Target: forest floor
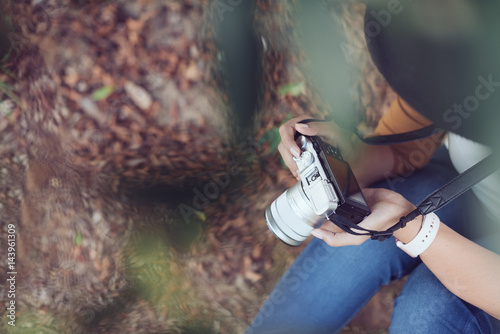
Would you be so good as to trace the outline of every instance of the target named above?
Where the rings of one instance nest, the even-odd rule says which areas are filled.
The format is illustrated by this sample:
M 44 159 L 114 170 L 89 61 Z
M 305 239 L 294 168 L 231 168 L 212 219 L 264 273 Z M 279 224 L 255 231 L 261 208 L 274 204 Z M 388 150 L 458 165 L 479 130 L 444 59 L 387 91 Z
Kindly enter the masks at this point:
M 300 57 L 289 48 L 290 8 L 284 1 L 258 0 L 255 19 L 262 43 L 262 68 L 260 102 L 250 138 L 234 143 L 227 108 L 227 97 L 216 74 L 218 54 L 207 27 L 209 1 L 83 1 L 47 0 L 34 5 L 24 0 L 13 5 L 5 25 L 18 25 L 9 36 L 31 46 L 17 56 L 4 54 L 0 75 L 0 206 L 1 248 L 6 247 L 8 228 L 15 225 L 17 240 L 16 328 L 8 325 L 9 318 L 3 307 L 0 330 L 11 333 L 243 333 L 283 273 L 304 247 L 292 248 L 278 242 L 265 224 L 264 209 L 296 181 L 282 163 L 276 149 L 278 126 L 289 117 L 303 114 L 324 115 L 319 99 L 301 70 Z M 359 93 L 359 108 L 367 129 L 373 126 L 391 101 L 393 93 L 369 61 L 365 48 L 355 55 L 362 69 L 355 88 Z M 403 282 L 395 282 L 380 291 L 341 333 L 386 333 L 392 304 Z M 348 38 L 362 40 L 363 6 L 344 6 L 343 21 Z M 5 286 L 0 287 L 1 303 L 10 303 Z M 7 263 L 2 258 L 0 280 L 6 281 Z

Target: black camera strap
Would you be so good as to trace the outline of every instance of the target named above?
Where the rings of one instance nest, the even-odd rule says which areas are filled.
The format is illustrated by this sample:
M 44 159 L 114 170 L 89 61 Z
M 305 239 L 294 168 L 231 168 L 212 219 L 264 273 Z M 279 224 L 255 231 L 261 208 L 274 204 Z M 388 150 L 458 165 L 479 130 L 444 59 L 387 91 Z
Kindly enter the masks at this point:
M 428 126 L 415 130 L 407 132 L 395 134 L 387 135 L 383 135 L 368 137 L 364 137 L 356 128 L 346 130 L 355 133 L 358 138 L 363 142 L 370 145 L 389 145 L 408 142 L 426 138 L 436 134 L 444 130 L 433 124 Z M 325 119 L 308 119 L 297 122 L 303 124 L 314 122 L 328 122 L 332 121 L 332 117 L 327 116 Z
M 385 231 L 377 231 L 366 229 L 354 223 L 348 219 L 340 215 L 330 215 L 329 219 L 346 232 L 355 235 L 370 235 L 371 239 L 382 241 L 393 235 L 394 231 L 405 227 L 407 223 L 411 221 L 420 215 L 428 214 L 441 208 L 470 189 L 473 186 L 497 170 L 498 170 L 498 165 L 496 160 L 496 156 L 492 154 L 487 157 L 461 174 L 460 174 L 446 184 L 429 195 L 418 205 L 416 209 L 400 219 L 397 223 Z M 352 230 L 357 230 L 363 232 L 357 232 Z
M 376 231 L 364 228 L 354 223 L 348 219 L 340 215 L 333 214 L 328 218 L 344 231 L 351 234 L 358 235 L 370 235 L 371 239 L 382 241 L 392 236 L 395 231 L 406 226 L 406 224 L 420 215 L 428 214 L 441 208 L 464 193 L 476 184 L 499 169 L 498 163 L 496 159 L 496 155 L 491 154 L 464 172 L 460 174 L 438 189 L 429 195 L 418 205 L 416 209 L 400 219 L 397 223 L 385 231 Z M 434 134 L 441 129 L 432 125 L 415 131 L 398 134 L 374 137 L 362 138 L 356 130 L 356 134 L 367 144 L 384 145 L 388 145 L 422 139 Z M 304 124 L 319 121 L 323 122 L 330 121 L 330 119 L 320 120 L 308 119 L 300 122 Z

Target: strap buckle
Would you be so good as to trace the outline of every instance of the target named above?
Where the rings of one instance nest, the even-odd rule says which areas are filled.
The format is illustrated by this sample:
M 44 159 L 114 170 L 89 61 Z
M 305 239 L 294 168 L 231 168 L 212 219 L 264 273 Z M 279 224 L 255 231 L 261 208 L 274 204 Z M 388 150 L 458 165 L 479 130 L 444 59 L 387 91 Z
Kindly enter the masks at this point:
M 371 238 L 373 240 L 383 241 L 389 238 L 393 235 L 393 231 L 389 231 L 385 230 L 387 231 L 378 231 L 372 234 Z

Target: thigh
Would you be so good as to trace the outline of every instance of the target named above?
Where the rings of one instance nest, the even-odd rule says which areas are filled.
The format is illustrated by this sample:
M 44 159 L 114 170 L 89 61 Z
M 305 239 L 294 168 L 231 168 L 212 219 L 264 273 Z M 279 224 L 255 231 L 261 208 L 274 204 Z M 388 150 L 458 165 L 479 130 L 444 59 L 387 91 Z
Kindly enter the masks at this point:
M 343 328 L 360 309 L 379 289 L 381 285 L 389 283 L 391 279 L 402 276 L 407 271 L 407 267 L 416 265 L 418 261 L 399 251 L 393 242 L 368 241 L 359 246 L 351 246 L 339 248 L 333 248 L 318 239 L 314 239 L 299 256 L 281 279 L 255 318 L 252 326 L 248 328 L 247 334 L 256 333 L 285 333 L 289 334 L 298 333 L 333 333 Z
M 405 334 L 449 334 L 465 333 L 469 334 L 478 333 L 495 333 L 494 327 L 498 325 L 498 321 L 492 319 L 488 314 L 474 306 L 465 302 L 453 294 L 445 287 L 441 283 L 427 267 L 422 263 L 411 273 L 400 295 L 395 301 L 391 324 L 390 333 Z

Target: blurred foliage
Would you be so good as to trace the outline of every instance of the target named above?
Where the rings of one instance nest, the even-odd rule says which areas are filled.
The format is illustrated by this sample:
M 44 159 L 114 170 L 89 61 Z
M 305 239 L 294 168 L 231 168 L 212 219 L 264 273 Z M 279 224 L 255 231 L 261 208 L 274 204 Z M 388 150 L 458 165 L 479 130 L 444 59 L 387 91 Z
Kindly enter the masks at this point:
M 83 239 L 82 233 L 79 230 L 74 237 L 73 240 L 74 245 L 79 246 L 81 246 Z
M 12 106 L 5 104 L 4 98 L 6 97 L 14 103 L 20 105 L 19 99 L 16 94 L 16 88 L 8 83 L 17 80 L 16 77 L 10 68 L 11 66 L 10 62 L 12 57 L 13 50 L 12 41 L 10 35 L 14 29 L 14 27 L 11 16 L 0 14 L 0 112 L 8 116 L 12 108 Z M 0 13 L 4 12 L 4 8 L 2 8 L 5 3 L 0 0 Z
M 15 93 L 16 92 L 16 88 L 10 84 L 6 83 L 7 82 L 2 81 L 2 75 L 6 80 L 6 76 L 16 80 L 15 75 L 10 71 L 9 66 L 9 61 L 12 51 L 11 47 L 10 49 L 0 60 L 0 111 L 8 115 L 8 108 L 3 108 L 2 105 L 4 102 L 2 95 L 6 95 L 10 100 L 19 105 L 20 101 Z
M 302 82 L 295 83 L 291 83 L 281 86 L 279 90 L 280 97 L 284 97 L 288 95 L 291 96 L 298 96 L 302 94 L 305 94 L 305 90 L 306 86 L 304 81 L 300 81 Z
M 263 145 L 265 143 L 269 143 L 270 147 L 269 148 L 270 153 L 274 154 L 277 150 L 281 139 L 279 132 L 279 127 L 274 127 L 266 132 L 262 137 L 259 142 L 259 144 Z
M 317 92 L 325 105 L 329 109 L 337 123 L 351 129 L 354 122 L 354 115 L 356 95 L 352 90 L 352 81 L 356 74 L 357 69 L 348 62 L 345 58 L 339 45 L 346 42 L 338 16 L 332 17 L 331 13 L 325 9 L 323 0 L 306 1 L 302 0 L 296 2 L 296 10 L 294 20 L 297 25 L 298 37 L 297 42 L 304 54 L 304 62 L 313 85 L 310 89 Z
M 181 300 L 179 293 L 182 282 L 176 273 L 177 269 L 173 261 L 173 256 L 167 244 L 165 235 L 156 231 L 140 231 L 133 234 L 130 241 L 128 249 L 128 266 L 135 292 L 141 297 L 145 298 L 161 312 L 166 311 L 170 314 L 178 313 Z M 178 317 L 182 317 L 182 314 L 177 314 Z
M 195 328 L 206 328 L 200 325 L 193 325 L 197 320 L 190 318 L 192 314 L 191 309 L 196 303 L 197 297 L 190 285 L 189 280 L 182 272 L 182 265 L 177 261 L 172 240 L 176 240 L 176 248 L 187 249 L 198 238 L 201 232 L 200 224 L 191 223 L 189 224 L 172 224 L 176 227 L 166 228 L 154 226 L 143 229 L 139 228 L 132 234 L 126 250 L 126 263 L 131 283 L 132 282 L 133 292 L 137 298 L 146 300 L 155 310 L 158 316 L 170 319 L 174 319 L 187 328 L 186 333 L 198 333 Z M 205 218 L 204 213 L 199 213 L 200 222 Z
M 3 321 L 2 322 L 3 328 L 0 327 L 0 330 L 5 330 L 1 333 L 12 334 L 65 334 L 82 333 L 78 325 L 74 323 L 68 322 L 68 319 L 55 317 L 54 315 L 43 310 L 33 311 L 28 311 L 17 309 L 16 314 L 15 326 L 8 325 L 7 322 L 11 320 L 5 316 L 2 317 Z
M 196 321 L 192 323 L 181 327 L 181 333 L 184 334 L 216 334 L 216 332 L 212 329 L 210 324 L 200 321 Z
M 278 147 L 281 140 L 281 137 L 279 133 L 279 126 L 272 128 L 266 132 L 264 134 L 260 139 L 258 143 L 262 146 L 267 143 L 269 143 L 269 153 L 274 154 L 278 152 Z M 282 124 L 285 123 L 294 117 L 292 113 L 289 113 L 285 119 Z M 283 159 L 280 154 L 280 159 L 281 163 L 284 168 L 288 169 Z M 297 87 L 297 84 L 286 85 L 292 87 Z M 287 88 L 293 90 L 297 88 Z
M 179 215 L 175 215 L 173 218 L 173 223 L 166 226 L 166 235 L 171 245 L 176 251 L 185 252 L 189 251 L 191 248 L 200 238 L 206 225 L 202 224 L 207 220 L 206 214 L 202 211 L 194 210 L 194 217 L 187 222 Z
M 107 85 L 95 90 L 92 94 L 92 96 L 91 96 L 94 101 L 98 101 L 103 100 L 110 96 L 114 91 L 114 87 L 110 85 Z

